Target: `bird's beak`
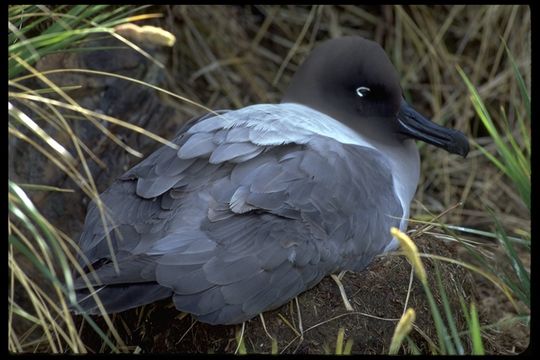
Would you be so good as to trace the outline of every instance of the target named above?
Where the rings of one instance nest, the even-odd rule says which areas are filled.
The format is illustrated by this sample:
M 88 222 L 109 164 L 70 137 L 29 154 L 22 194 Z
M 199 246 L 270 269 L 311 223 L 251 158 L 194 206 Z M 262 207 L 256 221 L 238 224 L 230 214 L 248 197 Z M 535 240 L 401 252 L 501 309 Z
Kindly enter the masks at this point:
M 451 153 L 458 154 L 464 157 L 469 153 L 469 145 L 467 137 L 459 131 L 437 125 L 420 114 L 403 99 L 397 117 L 399 125 L 399 132 L 407 136 L 436 146 L 442 148 Z

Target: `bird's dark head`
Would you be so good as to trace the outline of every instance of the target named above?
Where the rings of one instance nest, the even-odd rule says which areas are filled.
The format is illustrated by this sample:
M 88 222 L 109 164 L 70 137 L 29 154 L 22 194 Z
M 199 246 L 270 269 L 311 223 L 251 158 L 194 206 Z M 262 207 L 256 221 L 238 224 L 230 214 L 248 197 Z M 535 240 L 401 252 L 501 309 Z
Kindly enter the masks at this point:
M 439 126 L 423 117 L 404 101 L 397 72 L 384 51 L 377 43 L 357 36 L 347 36 L 326 41 L 312 51 L 293 77 L 289 86 L 284 95 L 282 102 L 300 103 L 322 112 L 342 122 L 362 135 L 375 140 L 386 139 L 393 141 L 401 141 L 406 138 L 414 138 L 442 148 L 450 152 L 465 156 L 469 150 L 467 138 L 458 131 Z M 388 133 L 394 134 L 389 138 Z

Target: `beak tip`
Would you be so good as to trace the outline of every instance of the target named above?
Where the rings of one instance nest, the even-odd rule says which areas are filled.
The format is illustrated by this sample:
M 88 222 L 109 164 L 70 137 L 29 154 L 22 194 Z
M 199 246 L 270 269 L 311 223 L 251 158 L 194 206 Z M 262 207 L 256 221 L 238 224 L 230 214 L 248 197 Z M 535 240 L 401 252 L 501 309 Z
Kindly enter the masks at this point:
M 465 159 L 469 152 L 469 142 L 465 134 L 455 129 L 446 128 L 435 124 L 420 114 L 407 103 L 403 100 L 397 116 L 397 120 L 400 128 L 399 132 L 410 138 L 426 142 L 441 148 L 450 153 L 460 155 Z
M 457 131 L 455 131 L 459 133 L 459 136 L 455 138 L 460 139 L 456 141 L 456 153 L 460 155 L 465 159 L 466 158 L 468 154 L 470 149 L 469 144 L 469 142 L 467 138 L 463 133 Z

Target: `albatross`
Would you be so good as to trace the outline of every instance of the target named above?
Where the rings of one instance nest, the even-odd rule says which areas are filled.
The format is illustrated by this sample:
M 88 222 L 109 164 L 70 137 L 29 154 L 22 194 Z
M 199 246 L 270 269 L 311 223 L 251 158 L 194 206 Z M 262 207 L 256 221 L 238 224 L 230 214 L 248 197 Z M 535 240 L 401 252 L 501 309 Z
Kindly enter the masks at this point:
M 467 138 L 459 131 L 439 126 L 420 114 L 404 100 L 398 74 L 382 48 L 375 42 L 355 36 L 327 40 L 313 50 L 294 75 L 279 104 L 256 104 L 239 109 L 205 114 L 188 122 L 173 140 L 179 149 L 163 146 L 122 175 L 100 196 L 106 210 L 107 227 L 95 202 L 90 204 L 78 244 L 84 255 L 79 259 L 87 274 L 76 279 L 75 286 L 79 309 L 90 314 L 101 313 L 89 286 L 95 290 L 107 312 L 115 313 L 170 297 L 178 310 L 192 314 L 201 322 L 212 324 L 237 324 L 280 306 L 319 283 L 325 276 L 347 270 L 360 272 L 378 255 L 396 248 L 398 243 L 390 233 L 391 226 L 406 231 L 410 205 L 419 181 L 420 162 L 416 139 L 465 157 L 469 150 Z

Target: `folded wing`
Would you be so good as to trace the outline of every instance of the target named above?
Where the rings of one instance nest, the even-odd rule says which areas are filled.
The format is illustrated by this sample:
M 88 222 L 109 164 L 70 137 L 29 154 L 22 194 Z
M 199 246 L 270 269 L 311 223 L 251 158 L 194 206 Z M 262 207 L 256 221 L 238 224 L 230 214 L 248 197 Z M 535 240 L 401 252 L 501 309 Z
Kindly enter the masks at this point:
M 214 324 L 232 324 L 247 320 L 263 311 L 276 308 L 317 283 L 327 274 L 344 269 L 358 270 L 364 267 L 390 242 L 389 227 L 398 225 L 402 209 L 392 189 L 392 174 L 383 159 L 373 149 L 339 142 L 331 138 L 300 129 L 280 137 L 277 125 L 284 126 L 274 116 L 287 116 L 287 112 L 269 112 L 251 107 L 253 112 L 236 117 L 234 112 L 205 118 L 193 123 L 175 139 L 179 150 L 163 147 L 126 173 L 101 196 L 113 221 L 105 231 L 95 205 L 90 206 L 80 244 L 90 263 L 102 264 L 89 277 L 95 286 L 106 285 L 99 293 L 106 308 L 120 311 L 172 295 L 177 308 L 194 314 L 201 321 Z M 113 270 L 105 233 L 110 235 L 120 272 Z M 80 295 L 89 295 L 85 284 L 80 278 L 76 284 Z M 88 310 L 95 309 L 95 304 L 88 300 L 80 305 Z M 374 177 L 378 178 L 377 184 L 367 183 Z

